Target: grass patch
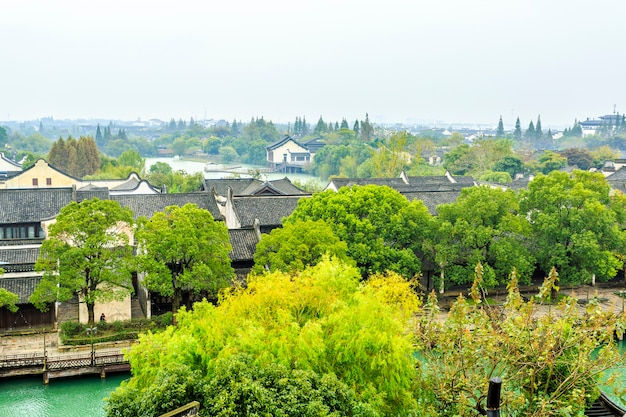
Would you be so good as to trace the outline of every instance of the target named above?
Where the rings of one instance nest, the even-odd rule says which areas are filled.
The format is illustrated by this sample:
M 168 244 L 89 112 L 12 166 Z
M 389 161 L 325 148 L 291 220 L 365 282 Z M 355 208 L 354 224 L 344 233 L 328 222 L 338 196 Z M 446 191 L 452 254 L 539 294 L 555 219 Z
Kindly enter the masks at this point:
M 94 324 L 95 332 L 88 331 L 89 326 L 75 321 L 68 321 L 61 324 L 61 330 L 60 334 L 62 343 L 66 345 L 87 345 L 93 343 L 97 343 L 137 339 L 139 334 L 148 331 L 160 331 L 172 324 L 172 313 L 167 313 L 148 319 L 138 319 L 122 321 L 106 322 L 101 322 Z

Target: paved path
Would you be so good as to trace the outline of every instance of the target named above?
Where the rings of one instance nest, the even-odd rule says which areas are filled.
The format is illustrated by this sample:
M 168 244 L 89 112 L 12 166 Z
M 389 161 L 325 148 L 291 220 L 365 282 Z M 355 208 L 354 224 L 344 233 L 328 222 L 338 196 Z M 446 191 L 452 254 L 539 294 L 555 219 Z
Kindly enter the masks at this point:
M 44 337 L 43 333 L 17 336 L 10 335 L 6 336 L 0 336 L 0 357 L 4 356 L 19 355 L 34 355 L 39 354 L 43 355 L 44 349 Z M 45 350 L 48 356 L 76 355 L 78 353 L 91 352 L 91 345 L 73 346 L 61 346 L 58 332 L 47 332 L 45 335 Z M 99 343 L 94 344 L 94 348 L 97 352 L 118 351 L 122 349 L 126 349 L 132 345 L 133 341 L 121 341 L 117 342 Z

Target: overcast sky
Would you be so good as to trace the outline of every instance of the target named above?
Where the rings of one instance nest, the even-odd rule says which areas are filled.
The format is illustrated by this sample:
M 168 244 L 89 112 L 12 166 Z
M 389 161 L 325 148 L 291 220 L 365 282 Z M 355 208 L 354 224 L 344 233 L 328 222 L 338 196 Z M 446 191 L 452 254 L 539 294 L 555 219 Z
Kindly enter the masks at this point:
M 314 124 L 321 115 L 327 121 L 364 119 L 366 111 L 374 122 L 404 122 L 427 121 L 496 123 L 501 114 L 506 125 L 512 125 L 519 115 L 524 128 L 540 114 L 543 127 L 570 125 L 575 120 L 612 113 L 615 104 L 619 113 L 626 112 L 626 0 L 381 0 L 289 0 L 204 0 L 90 0 L 0 0 L 0 120 L 20 120 L 41 118 L 168 119 L 205 118 L 248 121 L 252 116 L 280 122 L 293 122 L 297 115 Z

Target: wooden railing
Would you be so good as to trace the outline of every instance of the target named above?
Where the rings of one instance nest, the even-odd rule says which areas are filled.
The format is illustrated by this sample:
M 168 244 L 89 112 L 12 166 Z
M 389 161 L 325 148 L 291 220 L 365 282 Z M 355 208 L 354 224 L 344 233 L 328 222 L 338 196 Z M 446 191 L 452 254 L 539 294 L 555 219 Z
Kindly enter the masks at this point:
M 114 351 L 98 352 L 96 351 L 73 355 L 45 356 L 41 354 L 27 354 L 0 356 L 0 370 L 5 370 L 40 366 L 43 368 L 45 363 L 47 369 L 52 370 L 67 369 L 94 366 L 101 366 L 114 365 L 128 363 L 121 351 Z

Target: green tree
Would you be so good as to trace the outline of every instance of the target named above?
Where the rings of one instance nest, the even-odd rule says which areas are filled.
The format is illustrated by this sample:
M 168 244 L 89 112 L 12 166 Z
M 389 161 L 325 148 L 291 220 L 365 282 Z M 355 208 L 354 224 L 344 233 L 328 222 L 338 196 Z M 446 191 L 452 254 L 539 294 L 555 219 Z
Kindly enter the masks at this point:
M 501 114 L 499 120 L 497 127 L 496 136 L 497 138 L 504 137 L 505 134 L 504 129 L 503 122 Z
M 409 165 L 410 155 L 407 149 L 407 132 L 394 132 L 391 136 L 379 144 L 377 151 L 373 153 L 371 160 L 375 169 L 374 176 L 388 178 L 397 177 Z
M 536 130 L 533 122 L 531 120 L 528 127 L 528 128 L 524 133 L 524 138 L 528 140 L 529 141 L 534 141 L 536 137 Z
M 547 150 L 542 153 L 538 160 L 540 165 L 540 169 L 542 173 L 546 174 L 564 167 L 567 165 L 567 158 L 558 154 L 558 153 L 551 151 Z
M 136 235 L 139 251 L 137 258 L 140 272 L 146 272 L 144 283 L 149 290 L 164 296 L 172 297 L 172 311 L 175 315 L 181 307 L 183 292 L 204 293 L 207 297 L 215 298 L 219 290 L 229 284 L 234 275 L 228 255 L 231 249 L 227 228 L 224 223 L 215 221 L 210 212 L 199 208 L 194 204 L 188 203 L 182 207 L 170 206 L 163 211 L 155 213 L 151 219 L 141 218 Z
M 392 270 L 410 279 L 421 270 L 421 262 L 416 254 L 421 248 L 421 242 L 429 231 L 431 216 L 423 202 L 417 200 L 410 202 L 398 192 L 386 186 L 367 185 L 340 188 L 338 192 L 328 191 L 315 194 L 310 198 L 300 200 L 296 209 L 284 222 L 288 223 L 299 220 L 323 220 L 330 225 L 337 236 L 348 245 L 348 255 L 355 260 L 364 277 L 374 273 Z
M 539 142 L 541 141 L 543 137 L 543 133 L 542 128 L 540 115 L 538 115 L 537 122 L 535 126 L 535 139 L 538 143 Z
M 522 134 L 521 125 L 519 117 L 517 117 L 515 124 L 514 132 L 514 136 L 515 140 L 519 142 L 522 138 Z
M 17 304 L 19 301 L 19 296 L 9 291 L 4 288 L 0 287 L 0 308 L 6 307 L 10 311 L 15 313 L 18 309 Z M 4 271 L 1 267 L 0 270 L 0 276 L 3 275 Z
M 368 114 L 366 112 L 366 117 L 364 121 L 361 121 L 360 126 L 360 131 L 359 133 L 361 137 L 364 142 L 368 143 L 374 140 L 374 128 L 372 124 L 370 123 Z
M 576 167 L 582 170 L 587 170 L 594 165 L 594 158 L 590 151 L 586 149 L 574 148 L 571 148 L 563 150 L 559 154 L 567 159 L 567 165 Z
M 87 175 L 91 175 L 97 172 L 100 168 L 100 157 L 95 140 L 91 137 L 81 136 L 76 144 L 77 170 L 76 175 L 81 178 Z
M 273 271 L 280 271 L 292 273 L 317 264 L 325 254 L 334 257 L 346 262 L 351 262 L 347 255 L 347 245 L 334 234 L 332 228 L 322 220 L 314 221 L 308 220 L 306 221 L 296 221 L 292 223 L 286 223 L 282 228 L 274 229 L 268 234 L 264 234 L 256 247 L 254 258 L 254 271 L 260 273 L 265 270 Z
M 482 263 L 484 270 L 484 282 L 488 287 L 500 283 L 497 277 L 505 278 L 514 267 L 518 270 L 518 278 L 529 284 L 535 265 L 535 260 L 532 254 L 530 240 L 531 230 L 526 217 L 518 216 L 519 206 L 516 194 L 510 190 L 504 191 L 486 186 L 465 188 L 455 203 L 444 204 L 437 207 L 438 222 L 448 222 L 450 230 L 444 237 L 442 244 L 456 249 L 456 253 L 450 253 L 450 248 L 444 248 L 451 257 L 447 264 L 455 263 L 460 266 L 449 279 L 456 284 L 472 283 L 475 264 Z
M 104 146 L 103 137 L 99 124 L 97 124 L 97 128 L 95 136 L 95 139 L 97 146 L 103 147 Z
M 51 302 L 68 300 L 77 295 L 87 306 L 89 323 L 94 324 L 94 303 L 122 299 L 132 291 L 131 274 L 132 248 L 129 242 L 129 235 L 132 231 L 133 221 L 132 212 L 127 208 L 122 208 L 116 201 L 95 199 L 73 202 L 61 209 L 54 223 L 49 228 L 48 239 L 44 240 L 41 246 L 40 254 L 35 266 L 37 270 L 44 272 L 42 279 L 29 299 L 40 310 L 45 311 Z
M 315 128 L 313 133 L 317 135 L 320 135 L 327 132 L 328 130 L 328 128 L 321 115 L 320 117 Z
M 161 174 L 168 175 L 172 174 L 173 171 L 171 166 L 168 164 L 160 161 L 150 166 L 149 171 L 151 173 L 157 173 Z
M 18 308 L 16 304 L 19 302 L 19 297 L 18 295 L 8 291 L 4 288 L 0 288 L 0 308 L 6 307 L 9 311 L 13 312 L 17 312 Z
M 502 158 L 495 163 L 492 169 L 497 172 L 507 172 L 513 180 L 517 174 L 520 174 L 524 172 L 524 166 L 523 161 L 519 158 L 515 156 L 511 155 L 507 155 Z
M 135 172 L 140 174 L 144 171 L 145 167 L 145 159 L 135 150 L 129 150 L 122 153 L 117 159 L 119 165 L 124 166 L 131 167 Z M 171 167 L 170 170 L 171 173 Z
M 538 314 L 538 304 L 533 300 L 543 300 L 542 294 L 549 292 L 551 286 L 550 279 L 546 280 L 537 297 L 528 302 L 523 300 L 519 291 L 515 270 L 511 275 L 507 298 L 502 309 L 495 310 L 487 304 L 483 296 L 480 265 L 478 265 L 471 300 L 459 297 L 443 322 L 438 315 L 439 308 L 434 293 L 429 297 L 417 327 L 418 347 L 424 366 L 420 367 L 423 399 L 431 405 L 437 416 L 485 416 L 485 395 L 489 378 L 499 376 L 504 380 L 501 407 L 502 415 L 540 417 L 582 416 L 587 406 L 599 396 L 598 385 L 601 373 L 624 362 L 617 350 L 614 334 L 623 334 L 624 322 L 623 317 L 603 312 L 598 303 L 591 303 L 585 311 L 578 308 L 575 298 L 566 297 L 547 314 Z
M 8 141 L 8 135 L 6 130 L 4 127 L 0 126 L 0 148 L 4 148 L 6 145 Z
M 417 405 L 412 392 L 416 375 L 414 349 L 410 325 L 420 305 L 410 284 L 397 275 L 377 276 L 360 286 L 358 269 L 336 261 L 325 260 L 294 275 L 278 272 L 249 277 L 247 287 L 224 292 L 218 306 L 205 302 L 196 303 L 192 312 L 180 311 L 178 325 L 160 333 L 141 336 L 140 342 L 130 350 L 129 357 L 133 374 L 129 381 L 112 393 L 107 406 L 108 416 L 126 415 L 124 409 L 164 411 L 185 403 L 193 394 L 201 403 L 201 409 L 220 416 L 294 415 L 311 416 L 361 416 L 410 415 Z
M 543 271 L 547 273 L 554 265 L 566 283 L 589 283 L 598 280 L 605 281 L 614 277 L 623 266 L 622 255 L 626 237 L 622 229 L 615 206 L 611 205 L 610 187 L 602 174 L 575 170 L 572 174 L 554 171 L 547 175 L 540 175 L 532 181 L 522 194 L 520 204 L 522 213 L 527 213 L 532 229 L 532 235 L 536 249 L 536 256 Z

